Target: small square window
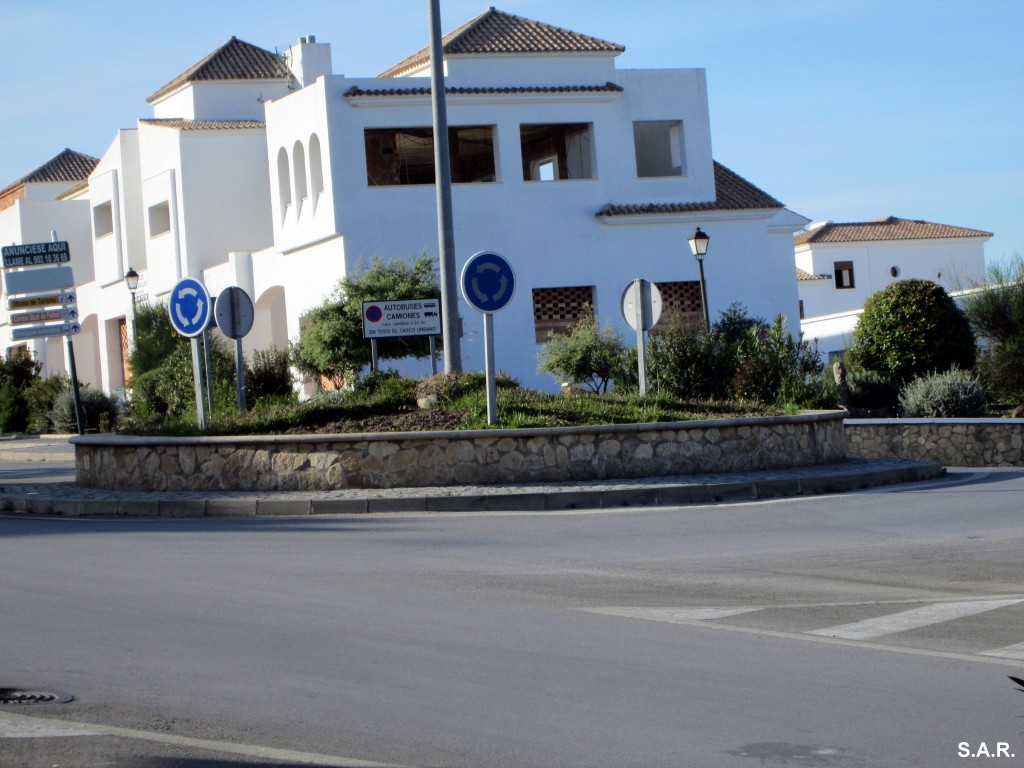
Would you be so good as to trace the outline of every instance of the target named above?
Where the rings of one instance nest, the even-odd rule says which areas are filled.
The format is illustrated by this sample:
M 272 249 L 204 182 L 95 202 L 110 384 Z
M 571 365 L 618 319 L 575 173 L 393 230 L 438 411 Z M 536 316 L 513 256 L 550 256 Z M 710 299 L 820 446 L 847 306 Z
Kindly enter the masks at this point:
M 170 231 L 171 227 L 169 202 L 165 201 L 148 208 L 148 214 L 149 236 L 153 238 L 166 233 Z
M 834 267 L 835 285 L 836 289 L 852 289 L 855 287 L 853 261 L 843 261 L 841 262 L 834 262 Z
M 653 121 L 633 121 L 634 143 L 638 177 L 678 177 L 684 175 L 683 158 L 682 122 L 677 120 L 657 120 Z
M 93 207 L 93 218 L 94 238 L 97 239 L 109 235 L 113 232 L 113 220 L 112 203 L 109 201 Z

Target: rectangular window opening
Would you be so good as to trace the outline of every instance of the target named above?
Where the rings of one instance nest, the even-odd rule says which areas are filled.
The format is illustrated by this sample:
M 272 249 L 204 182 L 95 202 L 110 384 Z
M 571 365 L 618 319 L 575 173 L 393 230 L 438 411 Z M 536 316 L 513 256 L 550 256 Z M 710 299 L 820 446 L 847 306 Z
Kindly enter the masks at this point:
M 148 207 L 148 215 L 149 237 L 153 238 L 169 232 L 171 227 L 169 202 L 165 201 Z
M 433 129 L 429 127 L 404 128 L 365 129 L 364 134 L 368 186 L 435 184 Z M 493 126 L 463 126 L 449 128 L 449 149 L 452 183 L 479 183 L 496 181 L 496 168 L 494 147 Z
M 838 289 L 853 289 L 855 286 L 853 265 L 853 261 L 844 261 L 840 262 L 834 262 L 835 287 Z
M 594 307 L 595 286 L 578 286 L 574 287 L 540 288 L 532 290 L 535 331 L 535 338 L 538 343 L 547 342 L 549 332 L 560 334 L 569 334 L 578 320 L 585 304 Z
M 638 177 L 644 178 L 657 177 L 679 177 L 684 175 L 682 122 L 678 120 L 656 120 L 654 121 L 634 121 L 633 125 L 635 153 Z
M 520 133 L 524 181 L 542 181 L 588 179 L 593 178 L 591 125 L 583 123 L 570 124 L 525 124 L 520 126 Z
M 112 234 L 113 230 L 113 215 L 111 202 L 107 202 L 93 207 L 93 218 L 94 238 L 97 239 Z

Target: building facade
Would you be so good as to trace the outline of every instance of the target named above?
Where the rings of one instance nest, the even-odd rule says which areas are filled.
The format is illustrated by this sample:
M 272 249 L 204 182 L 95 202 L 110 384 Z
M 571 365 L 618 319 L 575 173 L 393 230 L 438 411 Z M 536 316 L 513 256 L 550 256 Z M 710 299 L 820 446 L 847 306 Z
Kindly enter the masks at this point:
M 993 233 L 966 228 L 889 216 L 866 222 L 840 223 L 826 222 L 813 224 L 794 238 L 800 301 L 801 330 L 807 340 L 817 340 L 822 357 L 833 358 L 852 345 L 853 332 L 866 300 L 873 294 L 900 279 L 922 279 L 938 283 L 952 294 L 982 279 L 985 271 L 984 245 Z
M 705 75 L 702 69 L 620 70 L 614 66 L 623 46 L 491 9 L 445 37 L 444 47 L 457 270 L 478 250 L 498 251 L 514 266 L 517 294 L 494 322 L 497 366 L 529 386 L 554 390 L 559 383 L 536 373 L 538 352 L 550 331 L 566 332 L 586 304 L 631 339 L 620 309 L 623 290 L 637 277 L 659 284 L 666 309 L 698 320 L 702 314 L 698 269 L 686 240 L 698 226 L 712 238 L 704 266 L 711 319 L 736 302 L 758 317 L 787 316 L 792 333 L 798 333 L 798 294 L 793 272 L 793 234 L 808 221 L 713 159 Z M 84 322 L 77 343 L 96 365 L 79 367 L 79 378 L 114 392 L 125 385 L 121 329 L 131 322 L 131 299 L 121 279 L 130 266 L 144 276 L 137 298 L 160 302 L 182 275 L 201 278 L 213 294 L 233 284 L 246 289 L 256 305 L 256 325 L 244 342 L 247 350 L 286 345 L 298 336 L 306 312 L 323 301 L 340 279 L 374 256 L 404 259 L 438 251 L 428 55 L 420 50 L 376 77 L 352 78 L 332 74 L 330 46 L 309 36 L 280 56 L 234 38 L 150 96 L 153 113 L 117 136 L 86 181 L 65 194 L 89 234 L 87 247 L 72 249 Z M 484 366 L 482 318 L 460 299 L 463 368 L 478 371 Z M 429 374 L 429 361 L 399 363 L 405 373 Z

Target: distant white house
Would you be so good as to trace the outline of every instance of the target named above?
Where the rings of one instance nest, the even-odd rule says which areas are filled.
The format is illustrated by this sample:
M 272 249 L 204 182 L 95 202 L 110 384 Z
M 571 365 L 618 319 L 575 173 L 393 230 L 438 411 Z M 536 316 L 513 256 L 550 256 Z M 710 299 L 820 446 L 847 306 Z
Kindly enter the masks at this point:
M 832 358 L 852 345 L 853 331 L 867 298 L 894 282 L 904 279 L 923 279 L 935 282 L 952 292 L 983 276 L 985 268 L 984 243 L 993 236 L 990 232 L 889 216 L 868 222 L 839 223 L 827 222 L 813 224 L 794 238 L 800 305 L 801 329 L 806 340 L 817 340 L 823 356 Z
M 308 36 L 281 56 L 233 38 L 150 96 L 153 114 L 119 133 L 85 181 L 62 196 L 85 235 L 72 248 L 84 330 L 77 340 L 80 378 L 111 391 L 124 386 L 132 300 L 121 278 L 130 266 L 144 276 L 137 299 L 161 300 L 181 276 L 199 277 L 213 293 L 238 284 L 254 298 L 257 324 L 245 342 L 246 350 L 285 345 L 298 336 L 305 314 L 368 257 L 403 258 L 438 251 L 428 57 L 424 48 L 376 77 L 351 78 L 332 74 L 330 46 Z M 712 158 L 705 73 L 702 69 L 620 70 L 614 64 L 623 46 L 491 9 L 444 38 L 457 268 L 478 250 L 498 251 L 513 264 L 518 283 L 514 300 L 495 319 L 497 365 L 530 386 L 554 389 L 558 383 L 536 373 L 537 355 L 549 332 L 569 329 L 586 303 L 630 338 L 620 311 L 621 294 L 631 280 L 642 277 L 659 284 L 667 310 L 701 317 L 698 268 L 686 241 L 698 225 L 712 238 L 704 265 L 711 318 L 738 301 L 756 316 L 787 315 L 793 333 L 798 332 L 798 293 L 793 271 L 793 234 L 808 221 Z M 480 315 L 462 303 L 464 368 L 479 371 L 484 365 Z M 45 228 L 13 236 L 0 218 L 2 242 L 48 239 Z M 409 373 L 429 373 L 428 361 L 404 364 Z M 4 316 L 0 340 L 13 347 Z M 49 356 L 48 371 L 61 370 L 62 361 Z M 48 344 L 28 342 L 37 355 Z

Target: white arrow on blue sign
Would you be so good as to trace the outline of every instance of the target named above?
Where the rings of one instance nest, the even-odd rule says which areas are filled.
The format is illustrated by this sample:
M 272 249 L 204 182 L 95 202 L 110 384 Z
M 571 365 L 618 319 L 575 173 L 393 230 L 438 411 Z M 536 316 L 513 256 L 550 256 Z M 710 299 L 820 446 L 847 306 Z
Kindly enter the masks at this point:
M 508 261 L 497 253 L 484 251 L 473 255 L 464 266 L 461 276 L 461 285 L 463 297 L 476 310 L 483 313 L 493 313 L 505 308 L 514 295 L 516 283 L 514 271 Z
M 208 326 L 212 317 L 210 296 L 204 284 L 195 278 L 186 277 L 176 283 L 171 292 L 168 309 L 172 325 L 182 336 L 193 337 L 200 335 Z

